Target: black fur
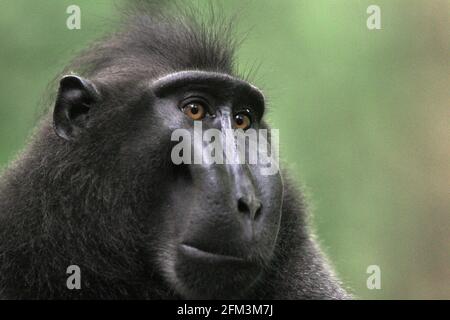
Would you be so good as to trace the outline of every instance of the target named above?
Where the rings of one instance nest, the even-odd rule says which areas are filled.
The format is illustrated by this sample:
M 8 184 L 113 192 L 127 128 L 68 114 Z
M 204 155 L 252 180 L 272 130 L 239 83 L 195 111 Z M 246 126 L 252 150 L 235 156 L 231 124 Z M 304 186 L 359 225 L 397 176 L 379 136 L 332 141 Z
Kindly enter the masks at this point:
M 234 75 L 233 57 L 235 45 L 229 24 L 215 15 L 215 25 L 197 21 L 195 10 L 189 13 L 171 15 L 153 7 L 146 9 L 142 7 L 131 15 L 120 32 L 96 44 L 80 56 L 68 69 L 89 78 L 97 87 L 104 99 L 92 107 L 91 129 L 86 131 L 82 139 L 68 142 L 55 135 L 50 113 L 43 118 L 29 145 L 2 175 L 0 182 L 0 298 L 7 299 L 131 299 L 135 298 L 158 299 L 173 299 L 184 298 L 161 274 L 152 255 L 164 237 L 157 221 L 148 220 L 160 207 L 171 185 L 165 174 L 172 169 L 165 160 L 171 148 L 164 133 L 147 135 L 144 127 L 153 121 L 145 117 L 146 125 L 135 115 L 142 112 L 143 101 L 150 101 L 155 97 L 143 97 L 142 83 L 176 71 L 185 70 L 205 70 Z M 242 298 L 269 299 L 341 299 L 349 297 L 336 279 L 321 253 L 308 227 L 306 209 L 301 193 L 292 186 L 286 176 L 281 225 L 274 256 L 254 286 Z M 80 266 L 82 273 L 82 290 L 68 290 L 66 286 L 66 268 L 73 264 Z M 156 152 L 139 153 L 145 148 L 150 148 Z

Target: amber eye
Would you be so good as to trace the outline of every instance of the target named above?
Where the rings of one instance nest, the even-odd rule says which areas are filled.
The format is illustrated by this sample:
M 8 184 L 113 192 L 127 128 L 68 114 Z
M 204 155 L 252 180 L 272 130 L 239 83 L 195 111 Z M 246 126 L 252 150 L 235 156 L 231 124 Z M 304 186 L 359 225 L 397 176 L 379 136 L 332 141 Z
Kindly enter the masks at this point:
M 245 113 L 239 113 L 235 115 L 234 120 L 235 124 L 235 128 L 240 129 L 246 130 L 247 129 L 251 126 L 252 123 L 250 117 Z
M 206 113 L 206 109 L 201 103 L 195 102 L 191 102 L 193 103 L 186 104 L 182 109 L 183 112 L 189 117 L 194 120 L 200 120 L 204 118 Z

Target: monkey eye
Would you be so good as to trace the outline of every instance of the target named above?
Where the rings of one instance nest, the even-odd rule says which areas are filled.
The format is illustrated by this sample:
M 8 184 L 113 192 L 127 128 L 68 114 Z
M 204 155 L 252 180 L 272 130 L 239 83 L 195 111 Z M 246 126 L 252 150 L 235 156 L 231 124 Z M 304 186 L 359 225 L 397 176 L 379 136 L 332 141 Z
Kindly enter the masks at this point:
M 238 112 L 234 117 L 234 127 L 237 129 L 241 129 L 245 130 L 249 128 L 252 124 L 252 121 L 248 112 Z
M 206 107 L 202 104 L 198 102 L 190 102 L 182 107 L 182 109 L 183 113 L 193 120 L 200 120 L 204 118 L 206 114 Z

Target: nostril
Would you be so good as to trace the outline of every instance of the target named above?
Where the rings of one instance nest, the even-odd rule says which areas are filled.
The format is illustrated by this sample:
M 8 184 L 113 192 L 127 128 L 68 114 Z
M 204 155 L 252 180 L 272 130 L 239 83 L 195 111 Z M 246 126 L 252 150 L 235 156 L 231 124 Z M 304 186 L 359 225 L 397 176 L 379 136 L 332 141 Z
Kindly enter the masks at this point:
M 247 197 L 242 197 L 238 199 L 238 208 L 239 212 L 250 215 L 251 218 L 254 219 L 260 214 L 261 210 L 261 202 L 258 200 L 254 199 L 250 199 Z
M 262 206 L 261 203 L 258 203 L 258 206 L 255 212 L 254 217 L 255 219 L 259 217 L 261 213 Z
M 245 198 L 244 199 L 243 197 L 238 200 L 238 210 L 243 213 L 249 213 L 250 211 L 249 205 L 248 204 Z

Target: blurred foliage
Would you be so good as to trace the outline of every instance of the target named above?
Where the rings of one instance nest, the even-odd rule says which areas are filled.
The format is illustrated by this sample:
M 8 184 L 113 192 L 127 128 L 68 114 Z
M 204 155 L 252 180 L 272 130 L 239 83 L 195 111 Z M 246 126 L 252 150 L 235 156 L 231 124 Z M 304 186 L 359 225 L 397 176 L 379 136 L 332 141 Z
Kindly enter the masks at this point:
M 450 141 L 449 137 L 450 37 L 449 1 L 374 1 L 256 0 L 250 1 L 228 0 L 222 2 L 223 11 L 240 13 L 239 34 L 247 34 L 246 41 L 239 51 L 239 68 L 245 71 L 259 65 L 257 74 L 253 78 L 256 84 L 265 90 L 270 102 L 269 122 L 280 132 L 282 156 L 295 178 L 306 187 L 314 211 L 314 224 L 322 244 L 344 282 L 361 298 L 415 299 L 424 298 L 450 299 Z M 3 168 L 25 144 L 44 102 L 43 97 L 49 83 L 78 51 L 95 38 L 113 29 L 117 13 L 113 1 L 61 0 L 0 0 L 0 164 Z M 82 29 L 70 31 L 66 27 L 66 8 L 72 4 L 80 5 L 82 15 Z M 366 28 L 367 8 L 371 3 L 381 6 L 382 29 L 370 31 Z M 381 290 L 366 289 L 367 267 L 372 264 L 379 265 L 382 273 Z

